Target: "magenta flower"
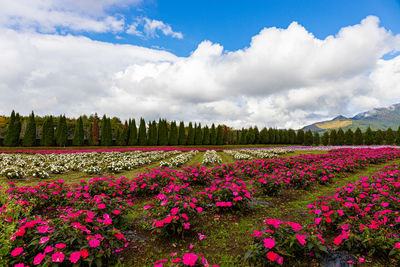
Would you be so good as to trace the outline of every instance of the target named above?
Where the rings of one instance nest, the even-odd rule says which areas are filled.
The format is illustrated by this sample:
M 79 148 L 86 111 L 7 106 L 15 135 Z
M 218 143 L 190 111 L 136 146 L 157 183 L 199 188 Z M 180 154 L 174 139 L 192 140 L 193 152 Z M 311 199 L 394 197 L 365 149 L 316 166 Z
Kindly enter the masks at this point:
M 272 251 L 269 251 L 267 254 L 267 258 L 271 261 L 276 261 L 278 259 L 279 255 L 276 253 Z
M 79 261 L 81 254 L 81 253 L 82 252 L 79 251 L 71 253 L 70 257 L 69 258 L 70 262 L 75 263 L 77 263 Z
M 14 249 L 11 253 L 12 256 L 15 257 L 19 255 L 23 252 L 24 249 L 22 247 L 18 247 Z
M 183 263 L 186 265 L 191 266 L 195 266 L 196 262 L 198 258 L 198 256 L 196 254 L 192 253 L 185 253 L 183 256 Z
M 96 247 L 100 245 L 100 241 L 97 239 L 93 239 L 89 241 L 90 248 L 91 247 Z
M 275 245 L 275 240 L 271 238 L 266 238 L 262 241 L 264 241 L 264 246 L 269 249 L 272 249 Z
M 45 254 L 44 253 L 40 253 L 36 255 L 33 262 L 34 265 L 37 265 L 41 263 L 45 257 Z
M 39 242 L 39 244 L 42 244 L 47 242 L 50 238 L 48 237 L 42 237 Z
M 58 249 L 62 249 L 66 247 L 67 246 L 63 243 L 59 243 L 55 244 L 55 247 Z
M 301 235 L 297 234 L 296 237 L 299 242 L 301 245 L 305 245 L 306 243 L 306 237 L 305 235 Z
M 58 251 L 52 254 L 52 261 L 55 262 L 63 262 L 63 261 L 65 257 L 65 255 L 61 252 Z

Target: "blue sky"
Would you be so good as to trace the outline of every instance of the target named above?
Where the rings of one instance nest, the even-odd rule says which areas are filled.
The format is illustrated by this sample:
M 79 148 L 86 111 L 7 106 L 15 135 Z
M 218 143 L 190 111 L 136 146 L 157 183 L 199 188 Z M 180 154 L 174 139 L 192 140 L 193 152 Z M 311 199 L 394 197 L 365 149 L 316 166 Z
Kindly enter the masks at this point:
M 318 121 L 332 118 L 338 115 L 351 116 L 370 109 L 400 103 L 400 3 L 394 0 L 342 0 L 206 1 L 105 0 L 15 0 L 0 2 L 0 95 L 0 114 L 9 114 L 13 109 L 27 115 L 33 110 L 39 115 L 60 114 L 76 117 L 82 114 L 105 114 L 123 119 L 144 117 L 148 121 L 161 117 L 170 120 L 196 121 L 203 124 L 222 123 L 237 128 L 253 125 L 273 127 L 296 128 Z
M 224 0 L 214 1 L 205 0 L 199 1 L 186 1 L 182 0 L 170 1 L 157 1 L 146 1 L 134 7 L 115 10 L 111 13 L 123 14 L 128 21 L 133 21 L 137 17 L 147 17 L 168 23 L 174 31 L 181 32 L 184 36 L 183 40 L 161 35 L 157 38 L 149 38 L 145 39 L 127 34 L 118 34 L 125 39 L 117 40 L 114 34 L 92 34 L 82 33 L 94 39 L 115 43 L 132 44 L 149 47 L 162 47 L 180 56 L 188 56 L 194 50 L 201 41 L 206 40 L 221 44 L 228 50 L 236 50 L 248 46 L 252 36 L 256 35 L 263 27 L 271 27 L 286 28 L 291 22 L 296 21 L 320 39 L 336 34 L 342 27 L 356 24 L 369 15 L 374 15 L 380 18 L 381 25 L 395 33 L 400 33 L 400 2 L 395 0 L 329 0 L 325 1 L 317 0 L 284 0 L 244 1 L 234 0 L 228 1 Z

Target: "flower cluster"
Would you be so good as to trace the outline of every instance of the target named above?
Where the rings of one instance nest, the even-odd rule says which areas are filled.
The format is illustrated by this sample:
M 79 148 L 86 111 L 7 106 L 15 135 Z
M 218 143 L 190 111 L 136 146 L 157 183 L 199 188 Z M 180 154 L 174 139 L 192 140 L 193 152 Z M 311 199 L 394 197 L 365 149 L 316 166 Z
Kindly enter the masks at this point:
M 204 155 L 203 157 L 202 164 L 205 165 L 219 164 L 222 163 L 222 159 L 217 153 L 215 150 L 207 150 Z

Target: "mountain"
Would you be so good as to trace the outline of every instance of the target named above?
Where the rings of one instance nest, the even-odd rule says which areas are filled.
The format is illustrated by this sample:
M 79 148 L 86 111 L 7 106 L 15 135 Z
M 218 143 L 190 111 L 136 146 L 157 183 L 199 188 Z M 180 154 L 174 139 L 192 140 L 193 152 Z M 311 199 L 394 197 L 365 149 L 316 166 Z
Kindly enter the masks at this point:
M 314 132 L 321 132 L 332 129 L 342 128 L 344 130 L 351 129 L 354 131 L 358 126 L 363 132 L 370 126 L 372 130 L 379 130 L 377 129 L 385 130 L 389 128 L 389 127 L 395 130 L 399 127 L 400 123 L 400 103 L 389 106 L 390 107 L 385 108 L 375 108 L 371 110 L 364 112 L 358 114 L 353 117 L 349 118 L 340 115 L 331 120 L 319 122 L 301 128 L 306 131 L 310 130 Z

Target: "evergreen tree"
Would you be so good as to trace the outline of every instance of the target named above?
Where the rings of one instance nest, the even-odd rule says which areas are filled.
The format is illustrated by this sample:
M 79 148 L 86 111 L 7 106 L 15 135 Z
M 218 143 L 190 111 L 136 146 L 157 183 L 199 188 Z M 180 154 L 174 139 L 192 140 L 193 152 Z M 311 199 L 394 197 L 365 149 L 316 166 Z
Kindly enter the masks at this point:
M 337 133 L 335 129 L 331 129 L 330 132 L 329 140 L 329 144 L 333 146 L 337 145 Z
M 175 146 L 178 145 L 178 133 L 176 123 L 176 121 L 172 121 L 171 124 L 169 139 L 169 145 Z
M 130 121 L 129 128 L 129 136 L 128 145 L 131 146 L 136 146 L 138 143 L 138 135 L 136 123 L 134 118 L 133 120 Z
M 125 121 L 123 129 L 120 137 L 120 141 L 119 145 L 124 146 L 126 146 L 128 144 L 129 130 L 128 122 L 126 121 Z
M 92 141 L 93 139 L 92 145 L 97 146 L 99 145 L 100 134 L 99 130 L 99 122 L 97 116 L 97 114 L 95 114 L 95 118 L 94 116 L 92 131 L 89 132 L 89 135 L 92 136 Z
M 111 119 L 109 118 L 107 118 L 107 146 L 112 146 L 113 144 L 113 134 L 112 130 Z
M 8 124 L 7 132 L 5 136 L 4 141 L 3 141 L 5 146 L 13 146 L 13 138 L 15 137 L 16 131 L 15 117 L 15 113 L 13 109 L 10 118 L 10 120 Z
M 73 145 L 76 146 L 83 146 L 84 144 L 84 135 L 83 124 L 82 117 L 79 117 L 76 122 L 75 127 L 74 135 L 73 140 Z
M 396 132 L 395 143 L 396 145 L 400 145 L 400 126 L 399 126 L 397 131 Z
M 195 130 L 195 145 L 202 145 L 203 141 L 203 136 L 202 131 L 201 124 L 200 122 L 197 126 L 197 128 Z
M 15 130 L 14 135 L 12 139 L 12 146 L 19 146 L 20 142 L 20 137 L 22 125 L 21 118 L 19 114 L 20 113 L 16 113 L 15 124 Z
M 253 129 L 254 137 L 254 144 L 260 144 L 260 133 L 257 126 L 256 125 Z
M 147 144 L 147 139 L 146 126 L 144 118 L 141 118 L 140 121 L 139 129 L 138 140 L 138 145 L 142 146 L 146 146 Z M 159 127 L 160 129 L 160 124 Z
M 31 114 L 29 117 L 27 125 L 23 139 L 23 145 L 27 147 L 35 146 L 36 144 L 36 125 L 35 118 L 33 110 Z
M 304 135 L 304 131 L 301 129 L 297 131 L 297 135 L 296 138 L 297 144 L 301 144 L 300 145 L 304 144 L 304 140 L 305 136 Z
M 274 129 L 275 135 L 275 143 L 277 144 L 281 144 L 281 138 L 282 140 L 281 135 L 281 131 L 276 129 Z
M 329 136 L 330 138 L 329 133 L 328 131 L 325 131 L 322 136 L 321 141 L 322 145 L 327 146 L 329 143 Z
M 269 135 L 268 131 L 266 127 L 264 127 L 260 132 L 260 143 L 263 144 L 268 144 L 269 142 Z
M 247 130 L 246 141 L 247 139 L 247 144 L 254 144 L 255 138 L 254 131 L 252 127 L 251 127 Z
M 352 130 L 350 129 L 349 129 L 345 132 L 344 143 L 346 145 L 353 145 L 354 143 L 354 134 Z
M 186 145 L 186 135 L 185 130 L 184 123 L 185 122 L 181 121 L 179 126 L 179 130 L 178 143 L 180 145 Z
M 288 140 L 289 144 L 295 144 L 296 142 L 296 133 L 293 129 L 289 129 L 288 132 Z
M 122 141 L 121 138 L 122 135 L 120 129 L 118 128 L 116 132 L 116 145 L 119 146 L 120 146 Z
M 44 122 L 42 126 L 42 130 L 41 143 L 42 146 L 53 146 L 54 144 L 54 132 L 53 117 L 51 116 L 46 118 L 45 118 Z
M 386 131 L 386 135 L 385 142 L 387 145 L 393 145 L 393 144 L 395 140 L 395 135 L 392 129 L 390 128 L 389 127 Z
M 374 143 L 374 139 L 372 131 L 370 127 L 369 126 L 364 134 L 364 141 L 365 145 L 372 145 Z
M 337 135 L 336 144 L 339 145 L 344 145 L 344 132 L 341 127 L 340 129 L 339 127 L 338 133 L 337 131 Z
M 216 137 L 217 145 L 221 145 L 225 144 L 223 142 L 223 127 L 220 125 L 218 125 L 217 130 L 217 135 Z
M 304 145 L 307 146 L 311 146 L 313 143 L 313 136 L 311 130 L 307 130 L 304 137 Z
M 67 144 L 67 135 L 68 133 L 67 128 L 66 119 L 65 115 L 60 115 L 57 126 L 56 137 L 55 135 L 56 140 L 56 144 L 61 147 L 62 146 L 66 146 Z
M 209 145 L 210 143 L 210 132 L 208 126 L 206 125 L 203 129 L 203 145 Z
M 46 134 L 48 126 L 48 117 L 45 117 L 42 125 L 42 129 L 41 133 L 40 144 L 41 146 L 45 146 L 47 136 Z
M 320 144 L 320 137 L 318 132 L 315 132 L 314 135 L 313 141 L 314 145 L 319 146 Z
M 90 123 L 89 127 L 88 138 L 88 145 L 90 146 L 94 146 L 93 135 L 93 123 Z
M 361 128 L 357 128 L 354 134 L 354 145 L 363 145 L 364 142 L 364 138 L 362 133 L 360 129 Z
M 374 143 L 377 145 L 382 145 L 384 138 L 383 139 L 383 134 L 382 130 L 378 129 L 380 130 L 377 130 L 376 134 L 374 140 L 375 138 Z
M 282 129 L 282 134 L 281 139 L 283 140 L 281 140 L 283 144 L 289 144 L 289 139 L 288 132 L 285 128 L 283 131 Z
M 216 145 L 217 143 L 217 138 L 216 129 L 214 123 L 213 123 L 211 127 L 210 136 L 210 144 L 212 145 Z
M 158 131 L 158 145 L 165 146 L 169 145 L 168 144 L 168 131 L 167 124 L 166 120 L 161 120 L 160 118 L 159 122 Z
M 156 146 L 158 142 L 158 132 L 157 123 L 154 119 L 151 123 L 149 121 L 149 133 L 148 131 L 149 138 L 149 142 L 148 144 L 152 146 Z
M 150 146 L 154 145 L 153 144 L 153 140 L 152 138 L 154 134 L 153 133 L 152 123 L 150 120 L 148 123 L 147 139 L 147 144 Z
M 247 143 L 246 137 L 247 135 L 246 131 L 243 127 L 240 133 L 240 139 L 239 143 L 242 145 L 248 144 Z
M 269 144 L 275 144 L 275 132 L 273 128 L 271 126 L 268 131 L 269 135 Z

